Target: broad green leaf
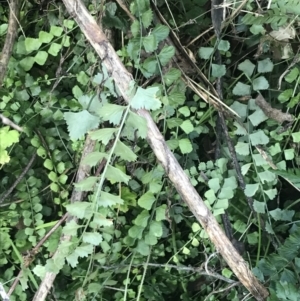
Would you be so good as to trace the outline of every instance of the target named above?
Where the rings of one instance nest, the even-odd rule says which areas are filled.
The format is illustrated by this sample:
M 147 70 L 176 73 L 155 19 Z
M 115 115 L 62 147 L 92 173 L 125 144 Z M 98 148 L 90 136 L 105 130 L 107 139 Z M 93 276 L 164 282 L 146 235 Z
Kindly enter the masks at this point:
M 268 119 L 268 118 L 265 114 L 261 109 L 257 109 L 255 112 L 248 116 L 249 119 L 253 125 L 253 126 L 257 126 L 264 121 Z
M 57 182 L 57 174 L 55 172 L 51 171 L 48 175 L 48 178 L 53 182 Z
M 278 99 L 281 103 L 283 103 L 289 100 L 292 96 L 294 92 L 293 93 L 293 89 L 289 89 L 285 90 L 281 93 L 279 94 Z
M 152 29 L 152 33 L 156 38 L 157 42 L 160 42 L 167 38 L 167 37 L 169 34 L 169 29 L 168 27 L 164 25 L 158 24 L 158 26 L 157 24 L 153 30 Z
M 99 109 L 98 114 L 104 121 L 108 121 L 113 124 L 115 125 L 119 125 L 124 111 L 126 108 L 127 107 L 123 106 L 112 104 L 107 103 L 102 107 Z
M 161 107 L 161 103 L 157 96 L 156 95 L 160 88 L 156 87 L 152 87 L 145 89 L 138 87 L 138 88 L 135 95 L 131 101 L 130 106 L 134 109 L 139 110 L 137 109 L 155 110 L 159 109 Z
M 63 31 L 63 28 L 61 27 L 55 26 L 51 26 L 50 31 L 51 34 L 57 37 L 60 37 Z
M 53 170 L 53 164 L 51 160 L 50 159 L 46 159 L 44 162 L 44 164 L 43 164 L 45 168 L 50 169 L 48 170 Z
M 186 97 L 185 99 L 185 94 L 182 92 L 178 92 L 174 91 L 176 92 L 171 92 L 168 96 L 168 98 L 171 106 L 172 105 L 173 105 L 177 107 L 179 105 L 183 105 L 185 101 Z
M 226 73 L 226 67 L 223 63 L 223 65 L 215 64 L 210 65 L 212 66 L 212 75 L 213 77 L 217 77 L 219 78 L 225 75 Z
M 11 129 L 7 126 L 5 126 L 0 128 L 0 151 L 2 148 L 2 150 L 12 145 L 17 142 L 19 142 L 19 135 L 18 131 L 14 130 L 8 130 Z
M 141 239 L 142 237 L 143 232 L 145 228 L 140 226 L 135 225 L 131 227 L 128 231 L 128 235 L 133 238 L 137 239 Z
M 220 40 L 220 42 L 218 44 L 218 50 L 226 52 L 227 51 L 230 49 L 230 43 L 226 40 Z
M 293 133 L 292 134 L 293 142 L 295 143 L 299 143 L 300 141 L 300 132 L 295 132 Z
M 151 77 L 153 74 L 157 73 L 158 69 L 158 63 L 156 58 L 154 57 L 150 57 L 146 59 L 145 59 L 141 66 L 141 71 L 142 71 L 144 76 L 147 78 Z
M 191 227 L 193 232 L 195 233 L 201 230 L 201 225 L 200 227 L 199 223 L 194 222 L 192 225 L 192 227 Z
M 250 163 L 243 165 L 241 168 L 241 172 L 243 176 L 245 176 L 249 170 L 252 165 L 252 163 Z
M 162 66 L 165 66 L 170 60 L 174 55 L 175 53 L 175 48 L 172 46 L 165 46 L 160 52 L 158 56 L 159 59 Z
M 75 236 L 77 236 L 77 230 L 83 226 L 78 225 L 73 218 L 72 220 L 65 225 L 62 230 L 62 233 L 66 235 Z
M 238 82 L 233 89 L 233 91 L 232 91 L 234 95 L 243 96 L 250 95 L 251 93 L 251 87 L 248 85 L 244 84 L 240 82 Z
M 274 181 L 276 179 L 276 175 L 273 172 L 266 170 L 267 171 L 259 172 L 258 175 L 260 178 L 263 184 L 265 181 L 266 183 L 270 182 L 270 183 Z
M 284 151 L 284 155 L 286 160 L 293 160 L 295 156 L 295 152 L 293 148 L 289 148 L 291 149 L 285 149 Z
M 269 84 L 267 80 L 264 76 L 261 76 L 253 80 L 253 90 L 257 91 L 261 90 L 265 90 L 269 88 Z
M 253 206 L 254 210 L 258 213 L 264 214 L 266 210 L 266 204 L 263 202 L 259 202 L 255 200 L 254 199 Z
M 218 193 L 218 198 L 221 199 L 231 199 L 234 195 L 234 188 L 229 187 L 231 186 L 226 186 L 224 185 L 221 190 L 219 194 Z
M 20 66 L 26 71 L 32 70 L 31 69 L 32 67 L 35 62 L 35 61 L 34 57 L 27 56 L 27 57 L 21 60 L 20 62 Z
M 96 113 L 96 112 L 100 111 L 103 106 L 100 102 L 95 95 L 81 95 L 78 99 L 79 102 L 82 106 L 82 108 L 87 110 L 92 113 Z
M 149 228 L 150 233 L 157 237 L 161 237 L 163 233 L 163 230 L 162 225 L 160 221 L 154 221 L 154 220 L 150 222 L 150 230 Z
M 97 246 L 101 243 L 103 239 L 101 234 L 97 232 L 84 232 L 82 239 L 83 242 L 96 246 Z
M 148 130 L 147 123 L 146 119 L 141 116 L 138 115 L 134 112 L 130 111 L 128 117 L 125 124 L 131 126 L 138 131 L 136 131 L 137 136 L 143 138 L 143 139 L 147 137 Z
M 183 106 L 185 107 L 181 107 L 178 111 L 183 115 L 186 117 L 189 117 L 191 113 L 189 107 L 187 106 Z
M 135 250 L 139 253 L 144 256 L 148 256 L 150 253 L 150 247 L 146 244 L 144 240 L 140 240 L 139 239 L 138 244 Z
M 131 31 L 132 34 L 135 39 L 139 34 L 140 32 L 140 24 L 138 20 L 134 20 L 130 27 Z
M 90 79 L 85 72 L 81 70 L 80 72 L 76 74 L 76 78 L 78 82 L 84 86 L 88 84 L 86 83 L 88 83 Z
M 194 127 L 190 120 L 185 120 L 180 126 L 183 131 L 187 134 L 191 133 L 194 129 Z
M 255 66 L 250 60 L 246 59 L 246 60 L 239 64 L 238 66 L 238 70 L 239 70 L 243 72 L 249 77 L 251 77 L 251 75 L 252 75 L 255 68 Z
M 117 141 L 117 144 L 114 150 L 114 153 L 122 159 L 130 162 L 135 161 L 137 158 L 136 154 L 127 146 L 122 142 L 121 141 Z
M 121 204 L 123 204 L 124 201 L 118 196 L 116 195 L 114 195 L 104 191 L 101 191 L 101 194 L 98 201 L 99 206 L 105 207 L 109 207 Z
M 258 145 L 264 145 L 268 143 L 269 143 L 269 137 L 261 130 L 259 130 L 255 132 L 249 135 L 249 136 L 251 143 L 253 146 Z
M 73 216 L 74 216 L 80 219 L 86 218 L 87 219 L 91 217 L 92 215 L 92 204 L 88 202 L 76 202 L 74 203 L 73 203 L 66 205 L 66 208 L 68 212 L 69 213 Z
M 259 73 L 263 73 L 272 72 L 274 67 L 274 65 L 272 61 L 271 62 L 270 58 L 267 58 L 261 61 L 258 61 L 258 71 Z
M 246 156 L 250 154 L 249 145 L 248 143 L 240 142 L 238 142 L 235 147 L 235 151 L 239 154 L 243 156 Z
M 246 184 L 245 191 L 244 191 L 246 196 L 249 197 L 253 197 L 257 191 L 259 187 L 259 184 Z
M 158 43 L 155 36 L 152 34 L 151 34 L 147 36 L 142 38 L 142 42 L 146 52 L 149 53 L 153 52 L 157 49 L 158 45 Z
M 97 128 L 99 124 L 99 117 L 97 117 L 91 114 L 86 110 L 83 110 L 83 111 L 75 113 L 72 112 L 68 112 L 64 113 L 64 119 L 65 119 L 68 126 L 69 135 L 72 140 L 76 140 L 81 138 L 90 130 Z
M 262 154 L 253 154 L 252 157 L 255 162 L 256 166 L 260 166 L 267 165 L 267 163 L 265 159 L 260 155 Z
M 290 83 L 294 82 L 299 75 L 299 69 L 296 67 L 294 68 L 284 77 L 285 81 L 288 81 L 286 82 Z
M 42 44 L 43 43 L 49 44 L 53 38 L 53 34 L 43 31 L 40 31 L 39 34 L 39 40 Z
M 229 107 L 232 109 L 242 118 L 246 117 L 247 116 L 247 112 L 248 110 L 247 105 L 241 103 L 236 101 L 234 101 L 234 103 Z
M 113 225 L 113 221 L 105 218 L 101 213 L 95 212 L 94 211 L 93 217 L 93 221 L 92 223 L 97 226 L 93 228 L 104 227 L 109 227 Z
M 224 210 L 228 208 L 228 199 L 217 199 L 217 200 L 214 204 L 213 206 L 214 212 L 214 215 L 217 216 L 219 214 L 220 214 L 224 213 Z M 221 210 L 220 213 L 218 213 L 217 215 L 215 211 L 219 209 L 222 209 L 223 209 L 223 211 Z
M 148 210 L 150 210 L 152 206 L 155 201 L 155 197 L 154 196 L 151 192 L 147 192 L 141 196 L 138 200 L 138 204 L 139 206 Z
M 134 223 L 135 225 L 145 228 L 147 227 L 149 218 L 150 218 L 150 215 L 148 210 L 144 210 L 135 218 Z
M 91 176 L 84 179 L 79 182 L 74 184 L 76 191 L 93 191 L 96 183 L 97 183 L 98 177 L 95 177 Z
M 56 43 L 52 43 L 48 51 L 48 53 L 52 55 L 53 56 L 57 56 L 61 50 L 62 46 L 61 44 Z
M 179 147 L 182 153 L 183 154 L 187 154 L 191 152 L 192 152 L 193 148 L 191 143 L 189 139 L 185 138 L 184 139 L 180 139 L 179 142 Z
M 166 218 L 166 214 L 167 206 L 168 205 L 164 204 L 160 206 L 155 208 L 156 216 L 155 220 L 158 221 L 165 220 Z
M 114 133 L 118 131 L 118 128 L 103 128 L 105 129 L 100 129 L 92 132 L 91 131 L 90 136 L 92 140 L 97 140 L 101 141 L 104 145 L 108 145 L 107 144 L 111 139 Z
M 122 172 L 121 170 L 110 165 L 107 167 L 107 171 L 105 175 L 106 178 L 113 183 L 119 182 L 123 182 L 126 184 L 127 184 L 131 177 Z
M 276 188 L 274 189 L 264 190 L 264 192 L 269 198 L 271 200 L 275 198 L 277 194 L 277 190 Z
M 82 257 L 87 257 L 91 254 L 93 253 L 94 249 L 94 248 L 92 244 L 87 244 L 83 243 L 75 249 L 75 252 L 78 256 L 84 258 Z
M 95 166 L 103 159 L 107 159 L 108 155 L 105 153 L 97 152 L 93 152 L 91 153 L 90 153 L 83 159 L 82 164 L 92 166 L 90 167 Z
M 240 124 L 239 122 L 235 121 L 234 124 L 235 128 L 236 126 L 235 134 L 240 136 L 244 136 L 247 135 L 247 131 L 245 127 Z
M 43 66 L 47 60 L 48 56 L 48 53 L 44 51 L 37 51 L 39 52 L 35 55 L 34 60 L 35 62 L 41 66 Z
M 167 86 L 169 86 L 175 82 L 175 81 L 179 79 L 181 75 L 181 71 L 175 68 L 171 68 L 163 77 L 164 81 Z
M 144 240 L 145 238 L 145 243 L 148 245 L 153 246 L 157 244 L 157 240 L 158 241 L 156 236 L 154 235 L 152 235 L 154 234 L 150 232 L 146 234 Z
M 153 18 L 153 14 L 152 9 L 150 9 L 142 13 L 141 19 L 142 23 L 146 30 L 149 26 L 150 26 Z
M 220 179 L 218 178 L 213 178 L 214 179 L 210 179 L 208 182 L 208 184 L 209 188 L 213 190 L 215 194 L 216 193 L 219 191 L 220 187 Z M 207 198 L 206 194 L 205 195 Z
M 212 47 L 200 47 L 199 51 L 198 49 L 198 54 L 201 59 L 205 59 L 205 60 L 209 59 L 214 51 L 214 48 Z
M 25 43 L 26 51 L 29 53 L 33 51 L 35 51 L 39 49 L 42 43 L 38 40 L 40 39 L 30 38 L 28 36 L 25 40 Z
M 262 34 L 264 35 L 266 31 L 263 25 L 259 24 L 253 24 L 250 28 L 251 33 L 254 35 Z
M 292 221 L 293 217 L 295 213 L 295 211 L 293 210 L 284 210 L 277 208 L 275 210 L 269 211 L 269 213 L 273 218 L 274 220 L 279 221 L 277 220 L 288 221 Z

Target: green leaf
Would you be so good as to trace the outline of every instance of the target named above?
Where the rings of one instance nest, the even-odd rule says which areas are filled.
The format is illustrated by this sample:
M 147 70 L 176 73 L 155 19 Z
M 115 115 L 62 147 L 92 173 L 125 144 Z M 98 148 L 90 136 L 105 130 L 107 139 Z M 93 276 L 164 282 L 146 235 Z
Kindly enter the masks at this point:
M 166 218 L 166 214 L 167 206 L 168 205 L 164 204 L 160 206 L 155 208 L 156 217 L 155 220 L 158 221 L 165 220 Z
M 153 18 L 153 13 L 151 9 L 148 10 L 142 13 L 141 19 L 142 23 L 146 30 L 149 26 L 150 26 Z
M 62 233 L 66 235 L 75 236 L 77 236 L 77 230 L 83 226 L 78 225 L 73 218 L 71 221 L 66 224 L 63 228 Z
M 251 143 L 253 146 L 258 145 L 264 145 L 268 143 L 269 143 L 269 137 L 261 130 L 259 130 L 255 132 L 249 135 L 249 136 Z
M 226 69 L 225 65 L 213 64 L 211 64 L 212 68 L 212 75 L 213 77 L 217 77 L 219 78 L 225 75 L 226 73 Z
M 253 206 L 254 210 L 258 213 L 264 214 L 266 210 L 266 204 L 263 202 L 259 202 L 255 200 L 254 199 Z
M 255 66 L 250 60 L 246 59 L 246 60 L 239 64 L 238 66 L 238 70 L 239 70 L 243 72 L 249 77 L 251 77 L 251 75 L 252 75 L 255 68 Z
M 284 210 L 277 208 L 275 210 L 269 211 L 269 213 L 273 218 L 274 220 L 278 221 L 280 220 L 285 221 L 289 221 L 291 222 L 295 213 L 295 211 L 293 210 Z
M 157 237 L 153 235 L 153 234 L 149 232 L 149 234 L 148 232 L 145 236 L 145 243 L 148 245 L 152 246 L 156 245 L 158 240 L 157 241 Z
M 293 89 L 288 89 L 279 94 L 278 99 L 281 103 L 283 103 L 287 101 L 292 97 L 293 93 Z
M 86 218 L 87 219 L 91 217 L 92 215 L 92 204 L 88 202 L 77 202 L 70 204 L 66 205 L 66 208 L 68 212 L 69 213 L 73 216 L 74 216 L 80 219 Z
M 81 72 L 77 73 L 76 78 L 78 82 L 84 86 L 88 84 L 86 83 L 88 83 L 90 79 L 84 71 L 79 71 Z
M 99 118 L 91 114 L 86 110 L 83 110 L 83 111 L 75 113 L 71 112 L 68 112 L 64 113 L 64 119 L 65 119 L 68 126 L 69 135 L 72 140 L 76 140 L 81 138 L 90 130 L 97 128 L 99 124 Z
M 19 142 L 19 133 L 15 130 L 9 130 L 9 126 L 5 126 L 0 128 L 0 150 L 9 147 L 14 144 L 14 143 Z
M 151 221 L 150 223 L 150 227 L 149 232 L 155 236 L 157 237 L 161 237 L 163 234 L 163 230 L 162 225 L 160 221 Z
M 246 196 L 249 197 L 250 197 L 254 196 L 257 191 L 259 187 L 259 184 L 246 184 L 245 191 L 244 191 Z
M 101 141 L 106 146 L 111 139 L 114 133 L 118 131 L 118 128 L 103 128 L 105 129 L 100 129 L 92 132 L 91 131 L 90 136 L 92 140 L 97 140 Z
M 293 133 L 292 134 L 293 142 L 295 143 L 299 143 L 300 141 L 300 132 L 295 132 Z
M 155 37 L 158 43 L 159 42 L 160 42 L 167 38 L 167 37 L 169 34 L 169 29 L 168 27 L 164 25 L 159 24 L 157 25 L 156 25 L 154 29 L 153 28 L 152 33 Z
M 147 192 L 141 196 L 138 200 L 138 205 L 143 208 L 149 210 L 150 210 L 152 206 L 155 201 L 155 199 L 154 195 L 150 192 Z
M 261 76 L 253 80 L 253 90 L 257 91 L 261 90 L 265 90 L 269 88 L 269 84 L 267 80 L 264 76 Z
M 28 36 L 25 40 L 25 43 L 26 51 L 29 53 L 33 51 L 35 51 L 39 49 L 42 43 L 38 40 L 40 39 L 30 38 Z
M 175 81 L 179 79 L 181 75 L 181 71 L 175 68 L 171 68 L 163 77 L 164 81 L 167 86 L 169 86 L 175 82 Z
M 194 127 L 190 120 L 185 120 L 180 126 L 183 131 L 187 134 L 191 133 L 194 129 Z
M 93 152 L 91 153 L 90 153 L 83 159 L 82 164 L 91 166 L 91 167 L 95 166 L 103 159 L 107 159 L 108 157 L 109 156 L 105 153 L 97 152 Z
M 240 82 L 238 82 L 233 89 L 233 91 L 232 91 L 234 95 L 243 96 L 252 94 L 251 93 L 251 87 L 248 85 L 244 84 Z
M 128 231 L 128 235 L 133 238 L 140 239 L 142 238 L 143 230 L 144 232 L 144 227 L 142 227 L 134 225 L 135 226 L 131 227 Z
M 214 179 L 210 179 L 208 182 L 208 184 L 209 188 L 213 190 L 215 194 L 216 193 L 219 191 L 220 187 L 220 179 L 218 178 L 213 178 Z M 207 198 L 206 194 L 205 195 Z
M 260 178 L 263 184 L 265 182 L 268 183 L 272 183 L 274 180 L 275 182 L 276 176 L 273 172 L 266 170 L 267 171 L 259 172 L 258 175 Z
M 159 109 L 161 107 L 161 103 L 157 96 L 156 95 L 160 88 L 156 87 L 152 87 L 145 89 L 138 87 L 137 91 L 135 95 L 132 99 L 130 103 L 130 106 L 134 109 L 139 110 L 137 109 L 155 110 Z
M 289 149 L 285 149 L 284 151 L 284 155 L 286 160 L 293 160 L 295 156 L 295 153 L 293 148 Z
M 299 75 L 299 69 L 296 67 L 295 67 L 284 77 L 285 81 L 288 81 L 286 82 L 290 83 L 294 82 Z
M 111 104 L 108 103 L 99 109 L 98 114 L 104 121 L 108 121 L 113 124 L 115 125 L 119 125 L 124 111 L 127 108 L 119 105 Z
M 46 159 L 44 162 L 44 164 L 43 164 L 45 168 L 50 169 L 48 170 L 53 170 L 53 164 L 51 160 L 50 159 Z
M 249 143 L 239 142 L 238 142 L 235 147 L 236 152 L 241 155 L 244 156 L 246 156 L 250 154 L 249 145 Z
M 174 56 L 175 52 L 175 48 L 172 46 L 165 46 L 160 52 L 158 56 L 159 59 L 162 66 L 165 66 L 171 59 Z
M 130 162 L 135 161 L 137 158 L 136 154 L 127 146 L 123 143 L 121 141 L 117 141 L 116 148 L 115 146 L 114 153 L 122 159 Z
M 117 205 L 123 204 L 124 202 L 119 196 L 111 194 L 107 192 L 103 191 L 101 191 L 101 194 L 98 201 L 98 204 L 103 207 L 109 207 Z
M 136 249 L 137 252 L 144 256 L 148 256 L 150 253 L 150 247 L 146 244 L 144 240 L 139 240 Z
M 230 43 L 226 40 L 220 40 L 220 42 L 218 44 L 218 50 L 226 52 L 227 51 L 230 49 Z
M 49 44 L 53 38 L 53 35 L 50 33 L 44 31 L 40 31 L 39 34 L 39 40 L 42 44 L 43 43 Z
M 84 179 L 79 182 L 74 184 L 76 191 L 93 191 L 95 184 L 97 183 L 98 177 L 95 177 L 91 176 Z
M 96 246 L 97 246 L 101 243 L 103 239 L 101 234 L 97 232 L 84 232 L 82 239 L 83 242 Z
M 253 125 L 253 126 L 257 126 L 264 121 L 268 119 L 268 118 L 263 111 L 260 108 L 255 111 L 255 112 L 248 116 L 249 119 Z
M 51 34 L 57 37 L 60 37 L 63 31 L 63 28 L 61 27 L 55 26 L 51 26 L 50 31 Z
M 264 192 L 269 198 L 271 200 L 275 198 L 277 194 L 277 190 L 276 188 L 274 189 L 264 190 Z
M 103 215 L 97 212 L 94 212 L 93 217 L 93 224 L 97 226 L 94 228 L 103 227 L 109 227 L 113 225 L 113 221 L 105 218 Z
M 148 226 L 148 221 L 150 217 L 149 211 L 148 210 L 144 210 L 135 218 L 134 223 L 134 224 L 141 227 L 146 228 L 147 224 Z
M 35 62 L 35 59 L 33 57 L 27 56 L 27 57 L 21 60 L 20 62 L 20 66 L 26 71 L 32 70 L 31 69 L 32 67 Z
M 134 112 L 130 111 L 126 122 L 126 126 L 132 126 L 132 128 L 134 128 L 137 135 L 139 137 L 143 138 L 143 139 L 147 137 L 148 130 L 147 123 L 146 119 L 141 116 L 138 115 Z
M 258 71 L 259 73 L 263 73 L 272 72 L 274 67 L 274 65 L 272 61 L 271 62 L 270 58 L 267 58 L 263 60 L 258 62 Z
M 158 46 L 158 43 L 154 35 L 152 34 L 151 34 L 147 36 L 142 38 L 142 42 L 146 52 L 149 53 L 150 53 L 156 50 Z
M 199 48 L 198 53 L 199 57 L 206 60 L 209 59 L 214 51 L 214 48 L 212 47 L 200 47 L 200 50 Z
M 123 182 L 126 184 L 127 184 L 131 177 L 122 172 L 121 170 L 110 165 L 107 168 L 107 173 L 106 171 L 105 177 L 113 183 L 119 182 Z
M 134 38 L 135 38 L 139 35 L 140 31 L 140 24 L 138 20 L 134 20 L 132 24 L 131 25 L 130 30 L 131 28 L 131 32 Z
M 60 51 L 62 46 L 61 44 L 54 43 L 53 42 L 48 50 L 48 53 L 54 56 L 57 56 L 58 55 Z
M 184 139 L 180 139 L 179 142 L 179 147 L 182 153 L 183 154 L 187 154 L 191 152 L 192 152 L 193 148 L 191 143 L 189 139 L 185 138 Z
M 183 107 L 181 107 L 178 111 L 183 115 L 186 117 L 189 117 L 191 113 L 189 107 L 185 106 Z
M 201 230 L 201 228 L 199 224 L 195 222 L 191 225 L 193 226 L 191 227 L 193 232 L 195 233 Z
M 35 55 L 34 60 L 35 62 L 41 66 L 43 66 L 47 60 L 48 56 L 48 53 L 44 51 L 37 51 L 39 52 Z

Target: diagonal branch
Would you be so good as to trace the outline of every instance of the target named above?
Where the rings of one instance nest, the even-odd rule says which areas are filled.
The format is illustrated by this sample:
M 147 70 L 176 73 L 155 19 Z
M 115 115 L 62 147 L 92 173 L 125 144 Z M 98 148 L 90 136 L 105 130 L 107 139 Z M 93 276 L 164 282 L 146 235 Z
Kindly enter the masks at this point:
M 227 238 L 223 231 L 212 214 L 208 209 L 199 195 L 191 183 L 171 151 L 167 146 L 163 137 L 147 110 L 139 110 L 137 113 L 146 119 L 148 126 L 148 132 L 147 139 L 157 158 L 164 168 L 166 173 L 183 199 L 187 204 L 192 212 L 208 234 L 211 240 L 237 277 L 241 282 L 257 300 L 263 300 L 268 296 L 268 292 L 265 287 L 261 285 L 251 272 L 247 264 Z M 127 92 L 130 91 L 130 83 L 133 79 L 124 66 L 104 34 L 80 0 L 63 0 L 68 12 L 73 16 L 83 32 L 102 60 L 110 75 L 114 80 L 126 102 L 131 102 Z M 45 300 L 40 298 L 39 301 Z

